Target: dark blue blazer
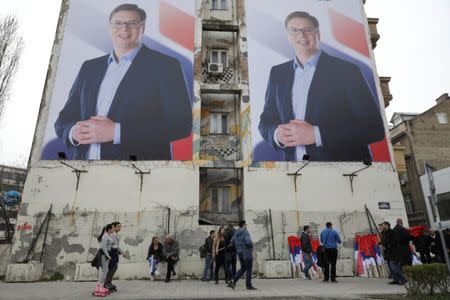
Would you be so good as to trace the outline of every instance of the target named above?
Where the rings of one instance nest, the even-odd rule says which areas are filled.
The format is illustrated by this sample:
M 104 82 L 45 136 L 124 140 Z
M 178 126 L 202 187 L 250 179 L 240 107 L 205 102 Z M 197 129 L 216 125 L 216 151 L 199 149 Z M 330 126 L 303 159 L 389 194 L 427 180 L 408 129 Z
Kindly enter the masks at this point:
M 373 95 L 359 69 L 356 65 L 329 55 L 322 50 L 308 93 L 305 117 L 305 121 L 312 125 L 319 127 L 323 146 L 307 145 L 306 151 L 312 161 L 361 161 L 370 156 L 368 145 L 374 142 L 384 139 L 385 133 L 381 115 Z M 273 138 L 274 132 L 278 125 L 290 122 L 294 117 L 292 98 L 292 89 L 294 81 L 293 59 L 285 63 L 272 67 L 266 92 L 264 110 L 260 117 L 259 130 L 264 140 L 276 150 L 283 151 L 283 161 L 291 161 L 295 160 L 295 147 L 287 147 L 283 149 L 277 146 Z
M 171 160 L 170 142 L 188 136 L 192 129 L 192 111 L 190 98 L 186 83 L 180 63 L 174 58 L 142 46 L 120 84 L 115 95 L 107 116 L 113 121 L 121 124 L 121 143 L 116 145 L 111 142 L 101 144 L 101 160 L 128 160 L 130 155 L 136 155 L 139 160 Z M 82 160 L 87 158 L 88 145 L 73 146 L 68 139 L 69 132 L 73 125 L 80 120 L 87 120 L 96 115 L 96 106 L 99 89 L 108 67 L 107 63 L 109 54 L 95 59 L 84 62 L 69 94 L 68 100 L 54 125 L 57 136 L 74 153 L 72 159 Z

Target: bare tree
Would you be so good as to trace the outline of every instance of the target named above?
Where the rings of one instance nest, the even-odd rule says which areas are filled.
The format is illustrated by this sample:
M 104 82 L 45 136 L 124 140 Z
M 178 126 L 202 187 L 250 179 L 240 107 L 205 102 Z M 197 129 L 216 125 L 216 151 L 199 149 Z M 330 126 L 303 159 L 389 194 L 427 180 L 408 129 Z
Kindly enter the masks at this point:
M 1 117 L 5 104 L 9 98 L 9 89 L 14 75 L 18 65 L 19 60 L 23 47 L 23 40 L 18 32 L 19 24 L 17 18 L 14 16 L 8 16 L 0 19 L 0 117 Z

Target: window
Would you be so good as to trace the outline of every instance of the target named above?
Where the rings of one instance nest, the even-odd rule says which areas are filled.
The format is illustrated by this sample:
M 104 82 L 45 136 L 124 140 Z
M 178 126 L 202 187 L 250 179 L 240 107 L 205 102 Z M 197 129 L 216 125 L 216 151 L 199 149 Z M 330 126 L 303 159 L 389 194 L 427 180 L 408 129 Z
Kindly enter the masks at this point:
M 450 192 L 448 192 L 446 193 L 438 194 L 437 196 L 438 206 L 438 210 L 441 221 L 446 221 L 450 220 Z
M 218 188 L 215 188 L 211 189 L 211 211 L 214 212 L 230 212 L 230 188 L 226 187 L 222 187 Z
M 405 194 L 404 197 L 405 207 L 407 214 L 411 214 L 414 213 L 414 208 L 410 194 Z
M 228 54 L 227 50 L 211 50 L 211 63 L 219 63 L 223 64 L 224 68 L 228 66 Z
M 212 0 L 212 10 L 226 10 L 227 8 L 227 0 Z
M 447 113 L 443 112 L 439 112 L 441 113 L 435 113 L 437 120 L 439 124 L 448 124 L 448 117 Z
M 213 134 L 228 134 L 229 132 L 229 114 L 227 113 L 210 113 L 210 133 Z

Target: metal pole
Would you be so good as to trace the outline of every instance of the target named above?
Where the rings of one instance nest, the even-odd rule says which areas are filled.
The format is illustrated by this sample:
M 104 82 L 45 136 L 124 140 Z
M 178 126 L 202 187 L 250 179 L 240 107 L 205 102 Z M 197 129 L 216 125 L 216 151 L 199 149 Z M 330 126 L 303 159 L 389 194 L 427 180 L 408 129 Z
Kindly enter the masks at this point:
M 428 167 L 426 163 L 425 164 L 425 169 L 428 176 L 430 192 L 430 194 L 432 201 L 431 201 L 436 218 L 436 222 L 438 226 L 438 229 L 444 254 L 445 259 L 449 273 L 450 275 L 450 261 L 448 251 L 446 244 L 441 222 L 438 208 L 438 204 L 436 192 L 434 184 L 434 180 L 433 173 Z
M 30 248 L 25 259 L 23 261 L 24 263 L 28 263 L 31 252 L 33 252 L 37 241 L 41 233 L 43 227 L 48 217 L 48 214 L 47 214 L 43 222 L 39 228 L 37 235 L 35 236 L 33 240 Z M 34 252 L 33 255 L 34 257 Z
M 370 231 L 372 235 L 373 234 L 373 230 L 371 222 L 369 215 L 369 213 L 366 205 L 365 204 L 365 209 L 368 221 L 370 227 Z
M 51 205 L 47 215 L 47 222 L 46 227 L 42 249 L 41 253 L 40 262 L 42 262 L 42 261 L 46 246 L 46 240 L 48 232 L 49 224 L 51 215 L 52 207 L 52 203 Z
M 437 198 L 435 193 L 431 194 L 433 208 L 435 212 L 436 220 L 443 250 L 445 259 L 449 273 L 450 275 L 450 261 L 447 246 L 446 248 L 446 243 L 441 222 L 439 212 L 437 205 Z
M 271 234 L 272 244 L 273 252 L 272 250 L 273 255 L 273 259 L 275 259 L 275 253 L 274 238 L 273 227 L 272 218 L 271 209 L 269 209 L 269 216 L 271 228 Z
M 375 221 L 372 214 L 371 214 L 370 210 L 366 207 L 366 208 L 371 220 L 372 220 L 372 224 L 373 223 L 378 235 L 381 236 L 381 232 L 378 229 L 378 225 Z
M 167 234 L 170 234 L 170 219 L 171 211 L 170 207 L 167 207 L 168 212 L 167 227 Z

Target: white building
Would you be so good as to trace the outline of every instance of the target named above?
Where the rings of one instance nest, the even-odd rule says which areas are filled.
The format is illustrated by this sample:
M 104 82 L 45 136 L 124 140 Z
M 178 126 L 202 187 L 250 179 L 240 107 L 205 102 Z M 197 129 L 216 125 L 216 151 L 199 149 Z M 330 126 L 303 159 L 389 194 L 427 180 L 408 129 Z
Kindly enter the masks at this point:
M 249 113 L 252 103 L 248 101 L 247 42 L 245 16 L 245 1 L 237 0 L 218 1 L 196 0 L 195 25 L 193 158 L 189 161 L 66 161 L 71 167 L 87 172 L 79 173 L 55 160 L 40 160 L 52 96 L 65 25 L 67 21 L 69 1 L 64 1 L 34 141 L 28 177 L 25 186 L 18 224 L 33 224 L 31 228 L 16 231 L 11 257 L 11 262 L 20 262 L 25 258 L 51 204 L 52 212 L 43 260 L 44 264 L 44 275 L 60 272 L 68 279 L 81 279 L 89 277 L 92 269 L 88 263 L 93 257 L 99 245 L 96 238 L 105 224 L 114 221 L 122 222 L 121 247 L 129 252 L 130 259 L 122 258 L 118 274 L 119 278 L 139 278 L 148 276 L 146 254 L 152 237 L 173 234 L 180 244 L 181 251 L 178 274 L 199 277 L 204 267 L 197 251 L 212 228 L 217 229 L 226 219 L 246 219 L 254 244 L 254 273 L 262 272 L 261 263 L 267 259 L 289 259 L 287 237 L 296 234 L 300 226 L 310 225 L 316 238 L 327 221 L 331 221 L 343 240 L 340 258 L 353 258 L 353 239 L 356 233 L 368 233 L 370 228 L 365 206 L 371 211 L 376 223 L 386 220 L 392 223 L 399 217 L 407 219 L 396 171 L 391 162 L 376 162 L 353 177 L 346 176 L 364 167 L 363 162 L 310 162 L 296 176 L 291 175 L 306 164 L 302 162 L 253 162 Z M 232 79 L 207 75 L 210 62 L 231 68 Z M 218 112 L 207 105 L 216 94 L 221 94 L 218 100 L 227 102 L 226 109 Z M 228 158 L 208 151 L 207 144 L 217 145 L 220 154 L 230 147 L 239 153 Z M 30 258 L 39 260 L 44 240 L 41 234 Z M 228 121 L 228 126 L 213 126 L 214 118 Z M 148 174 L 139 175 L 130 163 Z M 382 108 L 382 116 L 388 137 L 386 117 Z M 392 146 L 387 142 L 389 155 L 393 157 Z M 217 113 L 228 114 L 229 118 L 217 117 Z M 378 203 L 388 201 L 390 209 Z M 211 131 L 222 134 L 209 138 Z M 369 42 L 368 23 L 364 27 Z M 382 94 L 377 83 L 378 96 Z
M 434 183 L 435 185 L 438 204 L 438 210 L 441 222 L 444 228 L 450 228 L 450 167 L 449 167 L 433 172 Z M 433 228 L 437 228 L 436 219 L 435 213 L 431 204 L 430 196 L 429 183 L 427 175 L 426 174 L 420 177 L 421 186 L 424 193 L 424 199 L 429 201 L 425 201 L 427 209 L 428 216 Z

